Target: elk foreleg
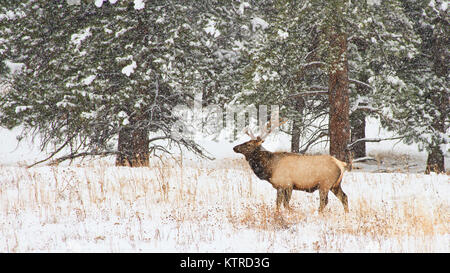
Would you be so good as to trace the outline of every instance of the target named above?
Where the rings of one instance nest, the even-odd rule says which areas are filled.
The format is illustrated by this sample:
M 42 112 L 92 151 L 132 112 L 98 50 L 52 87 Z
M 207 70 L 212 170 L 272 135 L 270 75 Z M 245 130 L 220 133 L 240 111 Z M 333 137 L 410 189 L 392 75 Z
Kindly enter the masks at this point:
M 328 190 L 326 190 L 320 189 L 319 192 L 320 202 L 319 209 L 319 213 L 322 213 L 323 209 L 324 209 L 328 202 Z
M 290 198 L 291 200 L 292 192 L 293 188 L 291 187 L 287 188 L 277 188 L 276 208 L 276 209 L 278 212 L 281 204 L 282 203 L 284 204 L 282 205 L 286 208 L 290 209 L 289 204 Z

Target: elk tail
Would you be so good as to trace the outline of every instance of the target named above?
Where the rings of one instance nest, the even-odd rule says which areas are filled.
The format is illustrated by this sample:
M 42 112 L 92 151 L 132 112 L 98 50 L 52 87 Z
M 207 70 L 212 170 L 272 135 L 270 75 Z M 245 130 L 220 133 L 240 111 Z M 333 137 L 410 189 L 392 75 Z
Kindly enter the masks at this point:
M 340 175 L 337 181 L 336 182 L 336 186 L 338 186 L 340 184 L 344 174 L 344 172 L 346 169 L 348 165 L 348 164 L 333 157 L 332 157 L 335 162 L 339 168 L 340 170 Z

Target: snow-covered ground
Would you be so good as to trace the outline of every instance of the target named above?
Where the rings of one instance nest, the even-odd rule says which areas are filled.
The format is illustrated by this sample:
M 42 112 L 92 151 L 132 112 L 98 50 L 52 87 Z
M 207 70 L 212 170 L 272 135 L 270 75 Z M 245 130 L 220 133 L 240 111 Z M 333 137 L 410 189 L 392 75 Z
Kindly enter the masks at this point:
M 29 140 L 17 146 L 15 137 L 19 131 L 0 130 L 0 252 L 252 252 L 450 252 L 450 181 L 448 175 L 422 175 L 426 154 L 406 145 L 389 142 L 368 144 L 368 151 L 377 161 L 361 164 L 358 169 L 344 175 L 342 186 L 349 199 L 350 212 L 346 214 L 340 202 L 330 192 L 328 205 L 323 214 L 316 213 L 319 203 L 318 193 L 294 192 L 291 202 L 293 211 L 282 210 L 280 214 L 275 213 L 275 190 L 266 182 L 258 179 L 240 156 L 232 152 L 233 143 L 206 141 L 202 143 L 217 159 L 213 161 L 202 160 L 192 157 L 152 161 L 149 168 L 114 167 L 111 159 L 85 161 L 79 164 L 53 166 L 39 165 L 29 169 L 22 167 L 45 157 Z M 287 150 L 289 141 L 282 136 L 271 136 L 264 147 L 270 150 Z M 368 137 L 378 137 L 385 133 L 372 124 L 368 129 Z
M 294 192 L 291 202 L 293 211 L 282 210 L 279 215 L 274 212 L 275 190 L 266 182 L 258 180 L 240 158 L 214 162 L 178 161 L 154 162 L 150 168 L 136 168 L 116 167 L 99 164 L 87 167 L 37 167 L 28 169 L 8 166 L 0 167 L 0 252 L 188 252 L 399 252 L 450 252 L 450 184 L 447 175 L 351 172 L 344 175 L 343 188 L 349 198 L 350 213 L 345 214 L 340 202 L 330 192 L 330 201 L 322 216 L 317 213 L 319 202 L 317 193 Z

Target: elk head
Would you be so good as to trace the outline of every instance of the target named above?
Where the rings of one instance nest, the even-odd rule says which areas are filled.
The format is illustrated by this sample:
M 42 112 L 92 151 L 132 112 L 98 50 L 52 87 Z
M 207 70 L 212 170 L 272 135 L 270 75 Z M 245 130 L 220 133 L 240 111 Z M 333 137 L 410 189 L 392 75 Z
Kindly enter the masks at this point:
M 265 140 L 268 135 L 275 129 L 288 121 L 286 120 L 281 121 L 283 122 L 278 122 L 274 125 L 272 125 L 271 121 L 267 122 L 265 126 L 262 129 L 261 135 L 256 137 L 247 126 L 244 130 L 244 131 L 249 137 L 250 135 L 251 140 L 236 146 L 232 149 L 237 153 L 240 153 L 246 156 L 246 157 L 256 151 L 263 150 L 264 150 L 261 145 Z
M 261 144 L 265 141 L 258 136 L 257 138 L 253 139 L 242 144 L 238 145 L 233 148 L 234 152 L 239 153 L 246 155 L 248 155 L 261 148 Z

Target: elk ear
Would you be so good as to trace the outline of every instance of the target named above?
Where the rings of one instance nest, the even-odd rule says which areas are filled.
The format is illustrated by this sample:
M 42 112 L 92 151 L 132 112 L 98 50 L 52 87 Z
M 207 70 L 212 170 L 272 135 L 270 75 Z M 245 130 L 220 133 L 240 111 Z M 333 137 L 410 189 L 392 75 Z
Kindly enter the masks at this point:
M 256 139 L 257 143 L 255 144 L 260 145 L 264 142 L 264 141 L 259 135 Z

